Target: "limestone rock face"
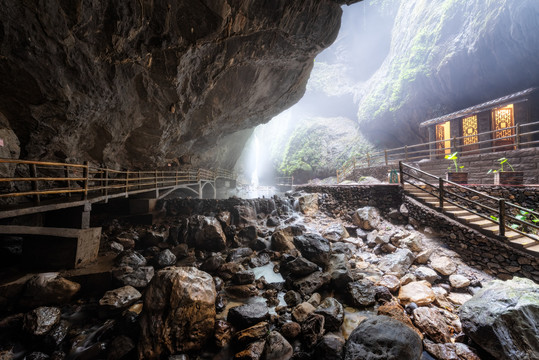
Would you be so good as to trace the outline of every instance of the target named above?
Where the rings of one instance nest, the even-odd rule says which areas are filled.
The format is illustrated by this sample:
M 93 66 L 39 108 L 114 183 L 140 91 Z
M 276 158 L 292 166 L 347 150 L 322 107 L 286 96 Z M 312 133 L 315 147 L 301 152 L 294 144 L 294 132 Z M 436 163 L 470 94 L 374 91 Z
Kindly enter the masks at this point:
M 539 322 L 539 286 L 529 279 L 515 278 L 513 280 L 507 281 L 494 280 L 476 293 L 471 300 L 467 301 L 460 309 L 460 317 L 464 332 L 480 346 L 497 359 L 518 359 L 529 360 L 539 358 L 539 330 L 536 326 Z
M 124 3 L 110 0 L 84 1 L 51 1 L 28 6 L 17 0 L 6 0 L 1 7 L 0 76 L 3 80 L 0 92 L 0 112 L 20 141 L 22 153 L 28 158 L 76 161 L 88 160 L 113 166 L 132 168 L 163 165 L 176 159 L 180 162 L 208 166 L 232 167 L 253 127 L 292 105 L 302 96 L 316 55 L 334 41 L 339 30 L 342 0 L 304 0 L 292 3 L 286 0 L 229 2 L 224 0 L 194 2 L 186 0 L 170 2 L 162 0 Z
M 212 277 L 208 274 L 193 267 L 169 267 L 156 273 L 144 295 L 144 309 L 141 321 L 141 334 L 139 344 L 139 353 L 141 358 L 150 359 L 157 359 L 167 354 L 200 349 L 209 336 L 213 333 L 216 313 L 215 308 L 216 291 Z
M 396 2 L 400 5 L 386 6 L 396 12 L 388 54 L 379 69 L 365 84 L 363 96 L 358 105 L 358 116 L 362 130 L 370 139 L 374 139 L 388 147 L 397 147 L 396 143 L 409 144 L 421 140 L 418 126 L 420 122 L 534 86 L 539 82 L 539 73 L 535 70 L 539 65 L 539 35 L 535 18 L 529 15 L 539 13 L 539 2 L 533 0 L 488 2 L 481 0 L 471 0 L 466 2 L 438 0 L 428 1 L 412 0 Z

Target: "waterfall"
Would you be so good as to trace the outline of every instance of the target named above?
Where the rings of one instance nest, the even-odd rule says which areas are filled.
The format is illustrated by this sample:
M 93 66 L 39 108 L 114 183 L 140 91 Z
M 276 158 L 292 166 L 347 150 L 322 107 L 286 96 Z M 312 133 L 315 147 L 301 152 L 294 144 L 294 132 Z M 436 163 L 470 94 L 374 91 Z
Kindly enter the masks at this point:
M 260 150 L 259 147 L 259 141 L 257 136 L 255 132 L 254 137 L 254 141 L 255 161 L 255 166 L 251 176 L 251 185 L 254 187 L 258 187 L 259 185 L 258 173 L 259 155 Z

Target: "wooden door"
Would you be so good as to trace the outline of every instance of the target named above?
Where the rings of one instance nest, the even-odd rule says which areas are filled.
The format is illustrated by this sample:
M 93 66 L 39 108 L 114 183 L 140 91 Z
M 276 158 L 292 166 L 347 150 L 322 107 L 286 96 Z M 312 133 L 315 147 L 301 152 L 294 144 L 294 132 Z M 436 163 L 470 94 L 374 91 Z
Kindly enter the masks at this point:
M 442 158 L 446 155 L 451 153 L 450 129 L 450 122 L 448 121 L 441 124 L 436 125 L 436 147 L 437 151 L 436 152 L 437 156 Z
M 493 151 L 503 151 L 515 149 L 513 135 L 515 134 L 514 127 L 514 112 L 513 105 L 511 104 L 504 107 L 495 109 L 492 112 L 492 129 L 494 130 L 493 137 Z

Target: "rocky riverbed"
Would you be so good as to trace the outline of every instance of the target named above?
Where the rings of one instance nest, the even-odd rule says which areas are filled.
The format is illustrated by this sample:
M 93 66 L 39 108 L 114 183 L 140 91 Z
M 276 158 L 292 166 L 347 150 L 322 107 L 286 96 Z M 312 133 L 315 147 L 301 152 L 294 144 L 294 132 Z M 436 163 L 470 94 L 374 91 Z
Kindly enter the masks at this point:
M 80 279 L 61 273 L 45 273 L 29 276 L 21 284 L 1 289 L 0 359 L 316 359 L 421 359 L 464 360 L 487 359 L 539 359 L 539 286 L 529 279 L 498 280 L 465 264 L 438 240 L 435 230 L 408 225 L 406 208 L 381 210 L 368 206 L 351 210 L 326 194 L 295 193 L 282 198 L 250 200 L 170 200 L 165 204 L 166 214 L 159 224 L 151 226 L 131 226 L 112 219 L 104 229 L 101 257 L 112 261 L 106 270 L 110 281 Z

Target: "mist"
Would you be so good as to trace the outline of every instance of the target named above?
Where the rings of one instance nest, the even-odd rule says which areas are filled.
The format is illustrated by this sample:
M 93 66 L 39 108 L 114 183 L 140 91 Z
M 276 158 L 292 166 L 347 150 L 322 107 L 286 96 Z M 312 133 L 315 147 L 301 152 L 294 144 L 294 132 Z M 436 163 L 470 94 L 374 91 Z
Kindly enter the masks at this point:
M 269 122 L 255 128 L 252 136 L 247 143 L 244 151 L 236 165 L 236 170 L 242 175 L 244 183 L 251 183 L 252 174 L 256 172 L 259 185 L 271 185 L 278 176 L 293 175 L 279 170 L 290 138 L 299 125 L 311 122 L 315 119 L 335 119 L 336 123 L 349 120 L 357 123 L 357 107 L 361 96 L 362 84 L 374 74 L 388 54 L 391 40 L 391 31 L 396 11 L 396 6 L 379 7 L 378 1 L 365 1 L 349 6 L 344 6 L 340 32 L 335 42 L 316 57 L 305 94 L 299 102 L 275 117 Z M 258 140 L 258 158 L 257 154 L 255 136 Z M 342 154 L 342 158 L 347 158 L 347 154 Z

